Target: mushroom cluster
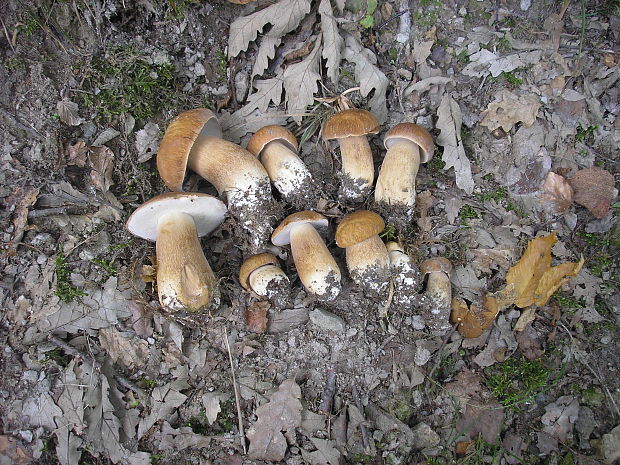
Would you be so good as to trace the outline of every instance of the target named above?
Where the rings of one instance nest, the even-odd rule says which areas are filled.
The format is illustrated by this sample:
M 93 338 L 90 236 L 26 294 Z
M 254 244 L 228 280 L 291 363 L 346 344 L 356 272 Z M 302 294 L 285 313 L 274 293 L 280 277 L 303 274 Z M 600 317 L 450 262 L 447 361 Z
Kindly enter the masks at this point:
M 157 155 L 157 168 L 164 182 L 171 192 L 159 195 L 136 209 L 127 222 L 127 229 L 137 236 L 156 242 L 158 295 L 162 307 L 170 311 L 187 310 L 196 312 L 208 309 L 219 302 L 217 280 L 200 245 L 199 238 L 209 233 L 223 222 L 228 211 L 245 232 L 250 254 L 239 269 L 240 285 L 255 297 L 283 302 L 289 297 L 292 283 L 274 254 L 266 252 L 270 249 L 290 246 L 290 255 L 300 281 L 308 293 L 323 301 L 332 301 L 338 297 L 343 283 L 340 267 L 319 231 L 328 229 L 329 221 L 322 213 L 311 210 L 320 196 L 311 173 L 300 157 L 297 139 L 287 128 L 271 125 L 258 130 L 248 142 L 247 149 L 224 139 L 216 117 L 209 109 L 199 108 L 184 112 L 174 118 L 166 130 Z M 421 295 L 421 274 L 404 250 L 395 242 L 384 243 L 380 235 L 385 229 L 384 218 L 371 210 L 356 210 L 348 213 L 339 221 L 335 231 L 335 243 L 343 249 L 349 276 L 365 295 L 382 298 L 387 295 L 402 308 L 426 309 L 427 327 L 435 332 L 447 329 L 451 296 L 450 262 L 437 257 L 422 263 L 419 270 L 428 275 L 427 290 Z M 411 220 L 416 195 L 415 184 L 419 164 L 429 160 L 433 152 L 433 139 L 426 130 L 412 123 L 401 123 L 387 132 L 383 142 L 387 149 L 374 192 L 375 205 L 394 224 L 396 218 Z M 371 195 L 375 177 L 375 167 L 368 137 L 379 132 L 379 123 L 369 111 L 353 108 L 345 108 L 328 119 L 322 130 L 323 140 L 338 140 L 342 167 L 339 195 L 344 203 L 361 203 Z M 181 192 L 188 168 L 210 183 L 227 204 L 208 194 Z M 277 218 L 271 183 L 284 202 L 300 211 L 288 215 L 274 231 L 271 225 Z

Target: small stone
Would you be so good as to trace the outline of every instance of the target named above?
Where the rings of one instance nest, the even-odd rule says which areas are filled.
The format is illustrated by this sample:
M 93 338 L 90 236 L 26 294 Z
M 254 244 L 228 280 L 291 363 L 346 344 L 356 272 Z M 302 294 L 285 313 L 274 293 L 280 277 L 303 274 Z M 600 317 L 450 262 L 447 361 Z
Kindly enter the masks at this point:
M 206 72 L 204 65 L 199 61 L 195 63 L 194 70 L 194 74 L 197 76 L 203 76 L 207 73 Z
M 416 352 L 414 358 L 414 363 L 418 366 L 422 366 L 426 364 L 430 359 L 431 358 L 431 354 L 429 350 L 425 348 L 421 347 L 417 347 Z
M 618 425 L 610 433 L 602 435 L 601 447 L 601 451 L 604 458 L 604 463 L 611 465 L 620 459 L 620 425 Z
M 37 382 L 39 373 L 37 371 L 31 370 L 27 370 L 23 372 L 22 378 L 23 380 L 31 383 L 35 383 Z
M 425 423 L 420 423 L 411 429 L 414 436 L 414 448 L 418 450 L 434 447 L 438 445 L 440 441 L 440 437 L 437 433 L 433 431 L 429 425 Z
M 339 317 L 331 313 L 321 309 L 310 311 L 309 316 L 311 321 L 316 325 L 323 329 L 331 331 L 339 332 L 343 332 L 345 329 L 345 324 L 343 320 Z

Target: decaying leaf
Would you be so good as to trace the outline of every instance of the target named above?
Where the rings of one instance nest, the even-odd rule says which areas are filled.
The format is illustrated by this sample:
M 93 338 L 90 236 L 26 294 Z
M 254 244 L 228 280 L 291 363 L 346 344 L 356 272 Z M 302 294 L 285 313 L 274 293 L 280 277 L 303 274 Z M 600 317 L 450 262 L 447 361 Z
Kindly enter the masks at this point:
M 245 322 L 249 330 L 256 333 L 264 333 L 267 329 L 267 325 L 268 321 L 267 317 L 267 313 L 272 304 L 266 301 L 253 301 L 244 312 L 243 315 Z
M 500 310 L 496 299 L 488 293 L 484 298 L 482 303 L 473 303 L 468 307 L 467 303 L 462 299 L 455 297 L 452 300 L 452 310 L 450 319 L 452 323 L 458 323 L 458 330 L 461 335 L 466 338 L 475 338 L 480 336 L 486 329 L 492 325 Z
M 610 209 L 611 203 L 615 197 L 614 186 L 615 183 L 613 175 L 608 171 L 598 167 L 593 167 L 580 170 L 573 176 L 568 181 L 574 190 L 574 201 L 579 204 L 585 207 L 597 218 L 602 218 L 606 217 Z
M 25 465 L 31 463 L 33 460 L 32 452 L 19 440 L 9 435 L 0 435 L 0 463 L 4 464 Z
M 148 343 L 131 332 L 121 332 L 111 325 L 110 327 L 101 329 L 99 333 L 99 338 L 102 346 L 108 353 L 111 359 L 115 362 L 119 362 L 129 369 L 145 365 L 150 353 Z
M 228 54 L 230 58 L 236 57 L 241 52 L 247 49 L 248 45 L 256 39 L 258 33 L 263 31 L 266 25 L 270 24 L 271 28 L 262 38 L 252 75 L 262 74 L 268 64 L 268 60 L 274 57 L 276 47 L 280 44 L 282 36 L 297 28 L 304 16 L 310 12 L 311 4 L 310 0 L 283 0 L 252 14 L 238 18 L 231 24 L 229 33 Z
M 457 102 L 448 94 L 443 96 L 437 112 L 438 118 L 436 126 L 441 132 L 437 139 L 437 144 L 444 147 L 442 159 L 445 163 L 445 169 L 454 168 L 456 181 L 457 186 L 469 194 L 473 193 L 474 183 L 470 163 L 465 153 L 461 136 L 462 114 Z
M 578 399 L 572 396 L 562 396 L 554 402 L 545 407 L 545 413 L 540 420 L 545 425 L 542 431 L 543 435 L 538 434 L 539 444 L 545 444 L 541 449 L 541 453 L 547 454 L 557 449 L 558 441 L 566 442 L 579 414 L 579 403 Z
M 563 176 L 562 176 L 550 171 L 547 175 L 544 182 L 542 193 L 540 199 L 546 209 L 551 212 L 557 213 L 561 213 L 570 207 L 573 201 L 573 189 Z
M 142 438 L 151 427 L 159 420 L 167 420 L 177 408 L 185 402 L 188 397 L 179 391 L 188 387 L 187 380 L 183 378 L 179 378 L 163 386 L 158 386 L 154 388 L 149 399 L 150 413 L 140 420 L 138 428 L 138 439 Z
M 69 100 L 65 98 L 57 103 L 57 107 L 58 115 L 59 119 L 64 123 L 70 126 L 76 126 L 81 124 L 84 120 L 78 114 L 79 109 L 78 104 Z
M 181 427 L 177 429 L 171 427 L 171 426 L 166 420 L 162 424 L 161 430 L 154 434 L 155 439 L 159 441 L 158 450 L 174 450 L 178 451 L 187 449 L 188 448 L 200 449 L 209 447 L 211 443 L 211 438 L 193 432 L 191 427 Z
M 302 458 L 311 465 L 340 465 L 340 452 L 335 447 L 335 441 L 310 437 L 311 440 L 317 450 L 312 452 L 307 451 L 302 449 Z
M 269 111 L 264 113 L 257 109 L 249 114 L 245 114 L 244 110 L 245 107 L 231 114 L 223 111 L 219 118 L 220 124 L 227 140 L 234 142 L 239 142 L 242 137 L 248 133 L 254 133 L 266 125 L 285 125 L 288 118 L 287 112 L 277 110 Z
M 247 436 L 250 441 L 249 457 L 253 459 L 279 461 L 284 458 L 287 447 L 286 434 L 294 436 L 294 430 L 301 425 L 301 417 L 302 405 L 300 401 L 301 395 L 301 388 L 291 379 L 287 379 L 280 386 L 277 392 L 272 395 L 269 402 L 260 406 L 256 410 L 257 420 L 247 432 Z
M 314 102 L 314 95 L 318 90 L 318 81 L 322 78 L 318 72 L 319 68 L 321 41 L 321 36 L 319 36 L 311 53 L 305 58 L 301 62 L 290 65 L 285 69 L 283 76 L 286 103 L 288 112 L 292 114 L 293 120 L 300 124 L 305 112 L 307 106 Z
M 556 233 L 554 232 L 547 236 L 535 238 L 529 242 L 527 249 L 517 264 L 509 270 L 506 279 L 506 285 L 514 284 L 517 298 L 514 304 L 518 307 L 523 308 L 533 305 L 540 306 L 544 305 L 555 291 L 572 277 L 576 276 L 582 268 L 584 261 L 583 257 L 578 263 L 564 263 L 551 268 L 551 249 L 557 241 Z
M 389 81 L 385 75 L 376 65 L 376 57 L 373 52 L 368 49 L 363 47 L 352 35 L 348 34 L 345 37 L 346 48 L 343 55 L 345 59 L 355 65 L 355 74 L 356 78 L 360 83 L 360 92 L 363 97 L 367 97 L 372 92 L 374 92 L 368 103 L 370 109 L 380 123 L 387 121 L 387 113 L 386 94 Z
M 344 42 L 338 31 L 338 24 L 333 14 L 330 0 L 321 0 L 318 11 L 321 17 L 321 28 L 324 42 L 322 56 L 326 61 L 327 75 L 335 85 L 338 83 L 340 61 L 342 56 L 342 50 Z
M 12 256 L 16 253 L 18 245 L 17 243 L 21 241 L 28 225 L 28 217 L 29 207 L 35 204 L 40 192 L 40 188 L 28 187 L 17 188 L 9 197 L 3 199 L 6 206 L 14 205 L 14 211 L 12 220 L 13 226 L 13 230 L 12 243 L 9 247 L 7 253 Z
M 104 193 L 106 193 L 113 184 L 112 178 L 114 162 L 114 154 L 108 147 L 104 146 L 97 147 L 93 146 L 89 155 L 89 161 L 91 168 L 90 177 L 94 187 Z
M 542 55 L 541 51 L 537 50 L 529 52 L 522 52 L 505 56 L 501 56 L 484 48 L 468 57 L 470 61 L 462 72 L 464 75 L 482 77 L 491 74 L 494 78 L 505 72 L 510 72 L 518 68 L 522 68 L 539 63 Z
M 153 157 L 157 152 L 159 145 L 160 129 L 157 124 L 150 122 L 144 126 L 144 128 L 136 132 L 135 137 L 136 140 L 135 145 L 138 155 L 137 162 L 142 163 L 147 161 Z
M 84 141 L 80 140 L 74 144 L 67 147 L 66 152 L 66 164 L 70 166 L 70 165 L 74 165 L 80 167 L 84 167 L 86 163 L 87 156 L 89 148 Z
M 496 94 L 495 101 L 490 103 L 484 112 L 484 116 L 480 124 L 486 127 L 491 131 L 501 127 L 505 132 L 509 132 L 514 125 L 519 122 L 523 122 L 526 127 L 530 127 L 534 124 L 538 110 L 541 104 L 539 97 L 534 94 L 529 93 L 525 93 L 518 95 L 507 90 L 503 89 Z

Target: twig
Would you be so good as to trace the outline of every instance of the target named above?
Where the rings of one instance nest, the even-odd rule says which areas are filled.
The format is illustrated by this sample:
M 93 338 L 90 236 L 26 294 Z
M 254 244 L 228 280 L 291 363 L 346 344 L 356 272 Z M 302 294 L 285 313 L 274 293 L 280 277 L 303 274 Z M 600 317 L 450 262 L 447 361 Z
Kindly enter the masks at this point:
M 439 366 L 441 362 L 441 353 L 446 344 L 458 327 L 458 323 L 455 323 L 451 329 L 448 333 L 444 338 L 437 352 L 437 357 L 433 366 L 427 377 L 432 380 L 432 376 Z
M 227 334 L 225 326 L 222 331 L 223 332 L 224 339 L 228 353 L 232 376 L 233 385 L 236 405 L 238 417 L 238 426 L 241 445 L 243 449 L 244 454 L 247 454 L 247 450 L 246 445 L 242 414 L 240 404 L 240 397 L 234 368 L 234 364 Z
M 353 399 L 355 404 L 357 408 L 360 412 L 364 419 L 365 417 L 364 410 L 359 394 L 359 392 L 356 385 L 353 385 L 352 390 Z M 364 423 L 363 422 L 359 424 L 359 428 L 362 440 L 362 444 L 365 452 L 368 453 L 369 451 L 369 444 L 367 431 Z
M 15 53 L 15 49 L 10 36 L 7 29 L 2 17 L 0 17 L 0 21 L 2 25 L 6 39 L 10 46 L 13 52 L 14 53 Z
M 319 408 L 319 413 L 325 414 L 329 415 L 332 410 L 334 397 L 336 392 L 336 372 L 334 368 L 330 368 L 327 372 L 327 378 L 324 389 L 322 395 L 321 402 Z
M 386 317 L 388 313 L 390 307 L 393 300 L 394 292 L 394 280 L 392 277 L 389 282 L 389 285 L 388 296 L 385 303 L 381 308 L 379 316 L 382 318 Z

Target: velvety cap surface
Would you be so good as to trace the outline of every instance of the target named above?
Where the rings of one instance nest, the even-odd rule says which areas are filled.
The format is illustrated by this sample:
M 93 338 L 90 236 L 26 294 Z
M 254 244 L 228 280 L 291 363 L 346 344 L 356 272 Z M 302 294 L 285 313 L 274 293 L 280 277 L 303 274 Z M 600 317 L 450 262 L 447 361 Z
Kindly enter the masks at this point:
M 301 211 L 288 216 L 282 222 L 274 231 L 271 237 L 272 243 L 277 246 L 282 246 L 290 244 L 290 234 L 291 228 L 298 224 L 305 223 L 310 223 L 316 228 L 318 227 L 323 228 L 328 226 L 328 221 L 326 217 L 319 213 L 311 211 Z
M 425 274 L 440 271 L 445 273 L 449 275 L 452 271 L 453 267 L 451 263 L 447 258 L 441 257 L 436 257 L 428 259 L 421 263 L 420 267 L 420 271 Z
M 248 143 L 247 150 L 257 157 L 258 157 L 267 144 L 273 141 L 277 141 L 285 145 L 294 152 L 297 152 L 298 148 L 298 143 L 293 133 L 284 127 L 276 125 L 270 125 L 262 128 L 254 134 Z
M 356 136 L 361 136 L 369 134 L 377 134 L 379 131 L 379 123 L 373 114 L 367 110 L 357 109 L 348 109 L 331 116 L 325 123 L 322 134 L 324 139 L 328 140 Z
M 384 137 L 384 147 L 389 150 L 390 147 L 403 140 L 411 141 L 420 147 L 420 159 L 421 163 L 425 163 L 432 158 L 434 150 L 434 144 L 432 136 L 425 128 L 413 123 L 400 123 L 389 130 Z
M 199 108 L 184 112 L 175 117 L 169 125 L 160 144 L 156 160 L 159 173 L 168 188 L 174 191 L 181 191 L 190 152 L 195 141 L 201 135 L 208 135 L 221 138 L 221 129 L 215 115 L 212 111 L 204 108 Z
M 156 241 L 159 220 L 164 215 L 171 212 L 177 212 L 186 213 L 193 217 L 199 237 L 206 235 L 216 228 L 224 221 L 227 210 L 226 204 L 209 194 L 172 192 L 159 195 L 151 199 L 136 209 L 128 219 L 126 225 L 128 231 L 137 236 L 152 241 Z
M 385 227 L 385 223 L 381 216 L 374 212 L 367 210 L 361 210 L 349 214 L 344 217 L 336 229 L 336 242 L 339 247 L 344 248 L 349 247 L 358 243 L 366 240 L 373 236 L 378 234 L 383 231 Z
M 269 253 L 262 253 L 260 254 L 254 255 L 245 260 L 241 267 L 239 275 L 239 280 L 241 285 L 246 289 L 250 289 L 249 282 L 249 278 L 252 272 L 261 267 L 265 265 L 274 265 L 279 266 L 278 260 L 273 254 Z

